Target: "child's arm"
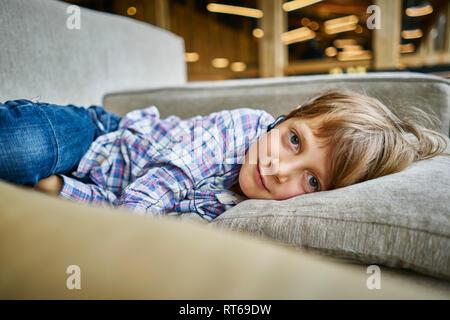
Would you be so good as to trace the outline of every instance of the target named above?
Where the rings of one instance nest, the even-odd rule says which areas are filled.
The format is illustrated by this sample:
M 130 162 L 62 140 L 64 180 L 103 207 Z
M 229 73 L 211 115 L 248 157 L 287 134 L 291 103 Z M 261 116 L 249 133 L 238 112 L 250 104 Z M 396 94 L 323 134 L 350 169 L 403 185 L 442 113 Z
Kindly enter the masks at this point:
M 177 203 L 182 199 L 186 197 L 187 191 L 194 186 L 191 181 L 183 171 L 176 167 L 153 167 L 146 174 L 136 180 L 125 189 L 119 201 L 119 206 L 133 211 L 137 213 L 146 214 L 153 214 L 158 215 L 173 211 Z
M 58 195 L 62 197 L 81 202 L 91 203 L 110 207 L 116 205 L 117 205 L 119 199 L 114 193 L 106 189 L 93 184 L 84 183 L 78 180 L 63 175 L 59 175 L 63 180 L 63 184 L 61 189 Z
M 151 213 L 156 214 L 162 214 L 173 210 L 176 203 L 179 199 L 185 197 L 188 186 L 181 187 L 179 180 L 183 176 L 183 182 L 191 185 L 189 179 L 185 176 L 179 173 L 175 173 L 165 168 L 153 168 L 145 175 L 135 181 L 126 188 L 119 202 L 119 200 L 114 193 L 98 186 L 93 184 L 87 184 L 63 175 L 53 175 L 38 182 L 36 189 L 53 195 L 58 195 L 72 200 L 109 206 L 117 205 L 137 213 L 147 214 Z

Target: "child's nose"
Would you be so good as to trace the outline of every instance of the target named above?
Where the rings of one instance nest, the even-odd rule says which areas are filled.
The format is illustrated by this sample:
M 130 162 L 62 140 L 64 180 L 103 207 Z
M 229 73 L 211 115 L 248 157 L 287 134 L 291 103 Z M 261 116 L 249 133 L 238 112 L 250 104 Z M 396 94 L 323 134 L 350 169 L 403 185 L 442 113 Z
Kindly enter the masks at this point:
M 277 178 L 280 184 L 281 184 L 285 183 L 288 179 L 288 178 L 287 176 L 277 175 Z
M 275 175 L 279 182 L 282 183 L 286 182 L 289 178 L 289 177 L 295 173 L 297 169 L 295 163 L 291 161 L 286 161 L 276 160 L 278 169 Z

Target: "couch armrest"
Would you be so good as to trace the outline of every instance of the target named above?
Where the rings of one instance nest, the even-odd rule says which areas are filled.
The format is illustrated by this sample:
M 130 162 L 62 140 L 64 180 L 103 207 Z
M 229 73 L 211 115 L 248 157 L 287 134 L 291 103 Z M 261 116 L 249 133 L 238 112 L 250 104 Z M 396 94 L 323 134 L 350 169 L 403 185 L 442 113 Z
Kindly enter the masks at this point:
M 178 85 L 186 82 L 186 64 L 184 60 L 184 40 L 175 34 L 135 19 L 84 8 L 80 8 L 80 29 L 70 29 L 65 25 L 71 16 L 66 9 L 72 4 L 61 1 L 37 0 L 0 0 L 0 38 L 3 45 L 0 51 L 0 101 L 24 98 L 61 104 L 74 104 L 79 105 L 100 104 L 104 93 L 112 91 L 146 88 L 156 85 Z
M 367 277 L 366 266 L 342 264 L 319 256 L 282 247 L 267 241 L 191 223 L 180 223 L 165 217 L 157 218 L 141 216 L 125 211 L 88 206 L 53 197 L 25 188 L 0 181 L 0 299 L 348 299 L 448 299 L 449 291 L 446 283 L 436 282 L 436 286 L 430 287 L 413 279 L 382 272 L 382 290 L 368 290 L 366 286 Z M 81 273 L 81 290 L 69 290 L 66 286 L 69 275 L 65 272 L 69 265 L 79 265 Z

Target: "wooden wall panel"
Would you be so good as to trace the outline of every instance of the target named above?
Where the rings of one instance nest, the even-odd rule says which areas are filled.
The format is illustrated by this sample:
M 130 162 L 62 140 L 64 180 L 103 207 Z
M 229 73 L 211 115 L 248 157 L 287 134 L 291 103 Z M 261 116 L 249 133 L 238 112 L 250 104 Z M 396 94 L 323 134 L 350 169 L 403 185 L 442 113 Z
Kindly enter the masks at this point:
M 251 30 L 250 26 L 240 31 L 216 21 L 214 13 L 202 14 L 186 6 L 172 2 L 170 8 L 171 31 L 180 36 L 185 40 L 186 52 L 197 52 L 200 56 L 199 61 L 188 63 L 188 81 L 205 80 L 219 80 L 237 78 L 241 78 L 258 77 L 258 69 L 257 40 L 251 34 Z M 210 62 L 215 58 L 227 58 L 229 62 L 240 61 L 247 64 L 247 70 L 240 72 L 234 72 L 230 70 L 230 65 L 227 68 L 221 69 L 214 68 Z M 242 19 L 252 19 L 250 18 L 242 17 Z
M 399 66 L 400 52 L 400 43 L 402 8 L 401 0 L 375 0 L 374 4 L 380 7 L 381 13 L 381 29 L 374 29 L 373 34 L 374 67 L 377 70 L 388 70 L 395 69 Z

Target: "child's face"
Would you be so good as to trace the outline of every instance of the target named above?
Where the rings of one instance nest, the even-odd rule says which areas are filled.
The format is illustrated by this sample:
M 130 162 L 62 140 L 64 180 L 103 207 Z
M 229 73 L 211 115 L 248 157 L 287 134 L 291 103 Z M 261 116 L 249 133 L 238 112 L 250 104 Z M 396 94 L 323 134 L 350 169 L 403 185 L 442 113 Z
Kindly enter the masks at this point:
M 322 148 L 323 140 L 315 137 L 312 130 L 318 123 L 319 119 L 308 120 L 296 118 L 291 118 L 279 124 L 269 132 L 259 138 L 250 148 L 245 157 L 245 162 L 241 168 L 239 176 L 239 184 L 242 191 L 248 198 L 282 200 L 306 193 L 328 190 L 330 163 L 329 158 L 330 147 Z

